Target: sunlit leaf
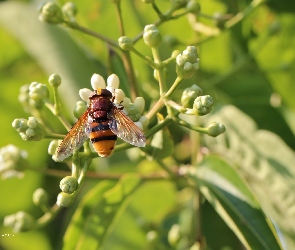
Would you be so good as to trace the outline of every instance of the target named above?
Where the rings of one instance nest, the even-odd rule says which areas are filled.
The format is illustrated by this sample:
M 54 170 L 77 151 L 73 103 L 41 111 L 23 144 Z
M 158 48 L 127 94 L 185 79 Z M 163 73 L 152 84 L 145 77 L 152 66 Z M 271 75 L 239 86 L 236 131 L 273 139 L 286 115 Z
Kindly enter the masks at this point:
M 295 161 L 295 154 L 277 135 L 265 130 L 258 130 L 253 120 L 233 106 L 226 106 L 215 114 L 209 117 L 208 122 L 217 120 L 225 125 L 227 132 L 215 138 L 204 137 L 207 146 L 213 151 L 222 155 L 228 159 L 238 167 L 239 173 L 243 175 L 254 192 L 267 215 L 271 217 L 280 230 L 280 234 L 288 247 L 292 249 L 295 247 L 294 236 L 295 229 L 293 221 L 295 220 L 295 193 L 292 191 L 295 190 L 295 171 L 293 165 Z
M 224 219 L 230 228 L 231 228 L 247 249 L 267 249 L 271 250 L 278 249 L 282 249 L 278 241 L 278 237 L 270 220 L 264 213 L 257 200 L 245 182 L 228 163 L 217 157 L 212 156 L 204 159 L 196 171 L 191 174 L 192 178 L 197 182 L 202 193 L 215 209 L 220 216 Z
M 96 249 L 103 246 L 104 242 L 112 231 L 112 227 L 116 219 L 124 210 L 127 200 L 138 186 L 140 181 L 139 177 L 135 174 L 126 174 L 121 178 L 117 184 L 110 181 L 104 181 L 100 183 L 87 194 L 79 205 L 79 206 L 69 226 L 64 239 L 64 249 Z
M 62 78 L 62 84 L 60 87 L 62 93 L 67 95 L 67 104 L 72 108 L 74 107 L 74 103 L 78 100 L 78 89 L 84 87 L 90 88 L 90 79 L 93 73 L 99 73 L 103 67 L 100 66 L 87 56 L 85 52 L 78 45 L 67 32 L 66 29 L 57 26 L 41 23 L 38 19 L 38 15 L 37 6 L 32 5 L 19 2 L 2 2 L 0 10 L 0 23 L 17 38 L 26 50 L 38 63 L 48 75 L 55 73 L 59 74 Z

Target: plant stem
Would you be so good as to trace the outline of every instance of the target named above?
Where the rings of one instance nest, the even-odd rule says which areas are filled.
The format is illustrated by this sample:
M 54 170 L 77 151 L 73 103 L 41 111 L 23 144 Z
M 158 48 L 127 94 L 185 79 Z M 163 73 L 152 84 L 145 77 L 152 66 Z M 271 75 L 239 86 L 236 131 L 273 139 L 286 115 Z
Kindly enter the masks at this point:
M 146 116 L 149 120 L 153 120 L 152 119 L 164 106 L 164 99 L 163 97 L 159 97 L 161 98 L 156 102 L 152 108 L 146 115 Z
M 79 25 L 79 24 L 74 25 L 76 26 L 69 26 L 72 27 L 74 29 L 78 30 L 84 33 L 95 37 L 115 47 L 120 48 L 117 42 L 118 41 L 115 41 L 94 31 Z
M 50 211 L 46 212 L 43 216 L 38 219 L 36 223 L 36 229 L 42 228 L 54 219 L 58 213 L 62 208 L 55 204 L 53 207 L 51 207 Z
M 57 116 L 57 117 L 66 129 L 69 131 L 71 128 L 72 127 L 62 114 L 55 115 Z M 55 114 L 55 107 L 48 101 L 46 101 L 45 104 L 48 109 L 54 114 Z
M 143 60 L 148 64 L 154 69 L 157 69 L 159 66 L 153 61 L 149 57 L 145 56 L 142 54 L 137 50 L 133 47 L 132 50 L 129 50 L 135 54 Z
M 122 15 L 120 3 L 122 2 L 120 1 L 115 1 L 116 9 L 117 16 L 119 29 L 120 31 L 121 36 L 124 36 L 125 35 L 125 31 L 124 28 Z
M 166 84 L 164 74 L 163 68 L 158 68 L 160 69 L 156 69 L 156 72 L 159 84 L 159 88 L 160 96 L 164 95 L 163 94 L 166 90 Z M 155 63 L 159 65 L 161 64 L 161 60 L 158 48 L 157 47 L 153 47 L 151 48 L 154 60 Z
M 207 134 L 207 130 L 208 130 L 207 128 L 199 127 L 184 121 L 185 120 L 181 120 L 177 118 L 174 118 L 174 121 L 180 125 L 185 127 L 191 130 L 192 130 L 202 133 Z
M 164 94 L 165 99 L 168 99 L 174 92 L 179 85 L 183 80 L 182 78 L 178 77 L 177 77 L 175 81 L 171 87 L 165 95 Z
M 54 140 L 59 139 L 64 139 L 65 136 L 61 134 L 57 134 L 50 132 L 47 131 L 47 135 L 44 137 L 48 139 L 54 139 L 52 140 L 56 139 Z

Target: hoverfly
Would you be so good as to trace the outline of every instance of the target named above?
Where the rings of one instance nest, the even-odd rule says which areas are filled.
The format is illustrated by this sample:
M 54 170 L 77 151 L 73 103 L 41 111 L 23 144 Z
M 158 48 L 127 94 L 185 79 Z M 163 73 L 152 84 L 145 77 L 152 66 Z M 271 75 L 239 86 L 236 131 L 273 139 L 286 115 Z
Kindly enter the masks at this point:
M 114 99 L 112 93 L 108 90 L 99 88 L 91 93 L 89 97 L 90 103 L 88 108 L 85 113 L 81 116 L 68 133 L 57 149 L 56 157 L 58 161 L 61 161 L 73 154 L 74 150 L 80 148 L 89 137 L 97 154 L 102 157 L 107 157 L 112 154 L 116 142 L 117 136 L 123 140 L 133 145 L 140 147 L 144 147 L 146 143 L 146 139 L 143 133 L 128 116 L 123 113 L 123 106 L 118 107 L 113 103 Z

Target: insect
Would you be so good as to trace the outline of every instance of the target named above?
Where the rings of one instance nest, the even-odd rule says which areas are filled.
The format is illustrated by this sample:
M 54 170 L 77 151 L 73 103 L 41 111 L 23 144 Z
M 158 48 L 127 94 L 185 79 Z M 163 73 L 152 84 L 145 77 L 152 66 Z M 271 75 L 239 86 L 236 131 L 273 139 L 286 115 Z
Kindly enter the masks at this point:
M 112 93 L 108 90 L 99 88 L 91 93 L 89 97 L 90 103 L 88 108 L 73 126 L 57 149 L 56 157 L 58 161 L 61 161 L 73 154 L 74 150 L 80 148 L 89 137 L 97 154 L 102 157 L 107 157 L 111 155 L 114 149 L 117 137 L 117 136 L 123 140 L 133 145 L 140 147 L 144 147 L 146 143 L 146 139 L 143 133 L 128 116 L 123 113 L 123 106 L 118 107 L 113 103 L 114 99 Z

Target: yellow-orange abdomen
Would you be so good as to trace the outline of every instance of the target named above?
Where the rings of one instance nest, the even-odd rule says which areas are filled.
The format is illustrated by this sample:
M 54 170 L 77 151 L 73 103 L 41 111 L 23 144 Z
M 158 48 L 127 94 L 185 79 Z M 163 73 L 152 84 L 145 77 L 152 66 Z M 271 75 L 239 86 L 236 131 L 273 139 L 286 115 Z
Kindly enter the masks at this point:
M 102 120 L 96 119 L 95 121 L 91 123 L 90 128 L 91 126 L 91 132 L 89 136 L 90 140 L 91 141 L 96 152 L 102 157 L 106 157 L 111 155 L 113 151 L 116 141 L 117 137 L 110 129 L 108 124 L 108 120 Z

